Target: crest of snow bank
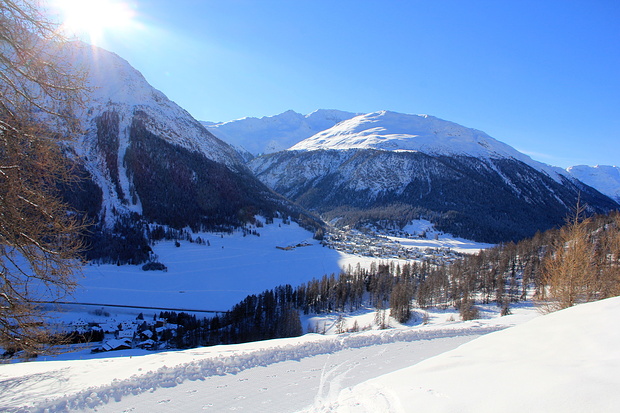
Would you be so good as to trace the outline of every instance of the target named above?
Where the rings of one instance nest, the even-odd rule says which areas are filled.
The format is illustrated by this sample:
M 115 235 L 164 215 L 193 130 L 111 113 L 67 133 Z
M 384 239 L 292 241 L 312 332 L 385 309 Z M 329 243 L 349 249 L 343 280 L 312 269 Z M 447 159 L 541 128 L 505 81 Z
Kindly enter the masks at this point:
M 296 360 L 339 351 L 397 342 L 438 339 L 448 337 L 485 334 L 506 327 L 499 325 L 470 324 L 435 329 L 414 329 L 371 331 L 341 336 L 306 335 L 298 338 L 273 340 L 235 345 L 210 347 L 174 352 L 162 353 L 128 359 L 98 359 L 73 362 L 73 367 L 65 362 L 57 365 L 57 369 L 41 375 L 41 381 L 49 380 L 49 386 L 29 386 L 24 377 L 16 378 L 14 383 L 4 380 L 5 385 L 14 384 L 20 396 L 11 399 L 11 403 L 0 403 L 0 411 L 61 412 L 72 410 L 92 409 L 103 404 L 120 400 L 125 396 L 138 394 L 162 388 L 174 387 L 188 380 L 203 380 L 210 376 L 236 373 L 258 366 L 265 366 L 288 360 Z M 50 387 L 55 388 L 57 393 L 65 396 L 52 400 L 40 400 L 40 396 L 33 392 L 44 389 L 48 392 Z M 31 377 L 37 373 L 23 371 L 39 367 L 34 363 L 27 365 L 11 365 L 5 367 L 17 369 L 21 367 L 20 375 Z M 88 384 L 95 369 L 102 382 L 110 376 L 110 383 L 93 386 Z M 118 377 L 127 371 L 135 371 L 137 366 L 155 368 L 149 372 Z M 58 362 L 49 362 L 50 367 Z M 25 404 L 32 406 L 26 409 Z
M 417 151 L 433 155 L 461 155 L 479 158 L 513 158 L 546 173 L 557 180 L 557 174 L 566 175 L 566 171 L 533 160 L 528 156 L 478 130 L 469 128 L 428 115 L 414 115 L 385 111 L 380 111 L 350 118 L 299 143 L 288 149 L 307 151 L 326 149 L 374 149 L 394 151 Z
M 535 319 L 516 327 L 481 337 L 454 350 L 424 361 L 414 366 L 373 379 L 340 393 L 337 400 L 323 409 L 313 411 L 397 411 L 404 411 L 401 406 L 413 406 L 420 411 L 501 412 L 549 411 L 576 412 L 613 412 L 620 404 L 620 394 L 617 390 L 620 385 L 620 353 L 618 349 L 620 332 L 611 321 L 620 317 L 620 298 L 616 298 L 585 304 Z

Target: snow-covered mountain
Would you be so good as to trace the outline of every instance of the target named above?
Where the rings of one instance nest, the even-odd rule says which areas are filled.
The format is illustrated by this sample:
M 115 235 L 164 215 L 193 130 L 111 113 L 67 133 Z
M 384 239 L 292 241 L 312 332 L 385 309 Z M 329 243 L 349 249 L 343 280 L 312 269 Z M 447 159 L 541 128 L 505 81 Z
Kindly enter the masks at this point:
M 88 178 L 88 190 L 76 189 L 67 197 L 76 205 L 88 205 L 89 211 L 94 212 L 102 228 L 116 233 L 120 217 L 130 217 L 134 223 L 125 222 L 124 226 L 127 231 L 135 227 L 136 219 L 182 228 L 218 227 L 224 225 L 238 225 L 258 212 L 268 216 L 280 211 L 298 217 L 300 209 L 276 194 L 256 179 L 235 150 L 214 136 L 187 112 L 150 85 L 141 74 L 116 54 L 75 41 L 67 49 L 67 58 L 74 62 L 74 66 L 87 73 L 88 92 L 81 120 L 83 133 L 72 147 Z
M 329 218 L 343 218 L 342 223 L 359 224 L 365 221 L 392 220 L 404 226 L 403 216 L 428 218 L 447 232 L 479 241 L 494 242 L 523 238 L 562 223 L 569 210 L 576 205 L 579 194 L 594 212 L 603 212 L 619 207 L 615 202 L 572 177 L 564 170 L 540 163 L 481 132 L 430 116 L 409 115 L 382 111 L 359 116 L 346 120 L 295 145 L 288 150 L 256 158 L 248 164 L 258 177 L 271 188 L 308 208 L 319 211 Z
M 490 159 L 511 158 L 522 162 L 548 174 L 553 177 L 557 174 L 567 174 L 560 168 L 555 168 L 532 159 L 528 156 L 478 130 L 466 127 L 428 115 L 418 115 L 404 114 L 388 111 L 380 111 L 354 117 L 319 133 L 291 147 L 290 150 L 307 150 L 336 149 L 340 150 L 353 149 L 376 149 L 380 150 L 421 152 L 431 155 L 464 156 Z
M 237 120 L 219 123 L 207 122 L 202 122 L 205 127 L 217 137 L 237 148 L 241 148 L 240 152 L 246 151 L 255 156 L 284 150 L 309 137 L 333 126 L 344 120 L 353 118 L 357 114 L 336 110 L 317 110 L 305 116 L 290 110 L 281 114 L 263 118 L 248 117 Z
M 592 187 L 620 203 L 620 167 L 616 166 L 602 165 L 593 166 L 579 165 L 570 167 L 567 170 L 572 176 Z

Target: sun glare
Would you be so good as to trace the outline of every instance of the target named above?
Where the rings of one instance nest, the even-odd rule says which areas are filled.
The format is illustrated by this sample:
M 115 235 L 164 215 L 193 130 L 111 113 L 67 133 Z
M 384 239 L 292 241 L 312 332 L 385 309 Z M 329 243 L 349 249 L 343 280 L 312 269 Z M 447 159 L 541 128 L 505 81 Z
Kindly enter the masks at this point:
M 96 44 L 100 42 L 106 32 L 110 32 L 122 30 L 129 28 L 133 22 L 135 13 L 127 2 L 119 0 L 54 0 L 53 4 L 58 9 L 64 30 L 69 34 L 81 37 L 85 36 L 91 43 Z

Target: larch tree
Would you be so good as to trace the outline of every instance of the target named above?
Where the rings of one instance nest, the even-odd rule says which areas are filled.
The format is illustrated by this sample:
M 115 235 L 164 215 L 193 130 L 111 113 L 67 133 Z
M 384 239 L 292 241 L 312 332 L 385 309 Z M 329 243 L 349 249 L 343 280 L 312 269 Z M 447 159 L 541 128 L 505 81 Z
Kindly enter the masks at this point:
M 543 263 L 542 273 L 543 283 L 546 287 L 544 299 L 545 303 L 544 308 L 548 311 L 554 311 L 570 307 L 578 303 L 592 300 L 595 293 L 594 249 L 588 229 L 589 220 L 582 217 L 585 208 L 578 203 L 571 217 L 567 220 L 566 225 L 560 229 L 555 247 L 552 253 L 548 255 Z
M 37 353 L 50 348 L 50 329 L 46 327 L 47 316 L 42 311 L 41 303 L 58 301 L 70 294 L 76 285 L 76 273 L 80 268 L 79 256 L 82 246 L 80 233 L 84 227 L 78 215 L 71 212 L 62 200 L 59 186 L 75 178 L 61 144 L 78 134 L 78 122 L 75 113 L 81 107 L 85 89 L 84 73 L 75 71 L 66 50 L 66 39 L 58 33 L 57 28 L 45 15 L 41 3 L 36 0 L 0 0 L 0 346 L 9 352 L 23 350 L 29 353 Z

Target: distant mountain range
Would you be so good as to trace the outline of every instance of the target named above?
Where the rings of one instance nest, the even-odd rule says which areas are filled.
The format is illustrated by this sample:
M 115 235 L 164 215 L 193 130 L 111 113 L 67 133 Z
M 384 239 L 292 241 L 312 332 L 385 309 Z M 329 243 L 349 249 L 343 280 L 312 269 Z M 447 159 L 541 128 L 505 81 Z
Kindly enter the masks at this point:
M 322 221 L 306 211 L 310 209 L 341 225 L 362 226 L 369 223 L 400 228 L 416 217 L 431 220 L 439 229 L 479 241 L 496 242 L 518 239 L 561 223 L 580 195 L 593 213 L 618 208 L 618 204 L 564 171 L 536 161 L 483 133 L 430 116 L 407 115 L 384 111 L 361 115 L 337 110 L 320 110 L 304 116 L 291 111 L 273 117 L 244 119 L 217 124 L 199 122 L 149 84 L 140 73 L 115 54 L 77 42 L 69 46 L 67 53 L 87 73 L 91 91 L 81 121 L 84 133 L 68 150 L 68 155 L 79 164 L 85 178 L 80 185 L 65 188 L 65 197 L 78 210 L 86 212 L 96 225 L 91 238 L 91 257 L 122 263 L 143 261 L 148 258 L 149 242 L 155 224 L 179 230 L 222 229 L 243 226 L 257 215 L 290 217 L 311 230 L 323 226 Z
M 286 149 L 311 136 L 357 115 L 358 114 L 336 110 L 318 110 L 307 115 L 303 115 L 290 110 L 278 115 L 260 118 L 248 117 L 223 123 L 202 122 L 209 131 L 236 148 L 241 148 L 241 153 L 248 153 L 254 156 L 272 153 Z
M 439 228 L 461 236 L 488 242 L 496 242 L 519 239 L 562 223 L 579 198 L 588 204 L 591 213 L 604 212 L 618 207 L 617 203 L 572 176 L 568 171 L 539 162 L 482 132 L 427 115 L 411 115 L 380 111 L 351 117 L 313 135 L 306 129 L 306 137 L 286 150 L 260 156 L 250 161 L 249 166 L 262 181 L 279 193 L 342 224 L 361 225 L 382 220 L 387 226 L 403 226 L 409 218 L 430 218 Z M 286 130 L 285 119 L 292 119 L 295 126 L 302 115 L 287 112 L 271 118 L 253 119 L 251 124 L 241 120 L 227 123 L 229 134 L 236 122 L 243 122 L 244 136 L 253 136 L 253 145 L 269 141 L 279 133 L 270 131 L 269 124 L 278 124 L 277 130 Z M 304 135 L 296 128 L 298 136 Z M 328 111 L 316 111 L 315 115 Z M 254 128 L 251 133 L 245 128 Z
M 616 166 L 609 166 L 601 165 L 593 166 L 580 165 L 569 167 L 567 170 L 572 176 L 592 187 L 620 203 L 620 167 Z
M 224 122 L 202 122 L 212 133 L 224 141 L 232 145 L 247 162 L 258 155 L 268 154 L 291 148 L 306 139 L 318 135 L 310 142 L 315 142 L 321 139 L 322 132 L 341 122 L 348 120 L 357 116 L 367 116 L 371 114 L 363 114 L 334 110 L 327 110 L 321 109 L 306 115 L 300 114 L 290 110 L 278 115 L 259 118 L 251 117 Z M 592 166 L 579 165 L 570 167 L 566 170 L 571 176 L 580 180 L 620 203 L 620 176 L 619 167 L 602 165 Z M 535 161 L 510 147 L 511 156 L 517 154 L 517 158 L 535 167 L 550 170 L 554 170 L 558 173 L 566 174 L 558 168 L 550 167 Z M 426 140 L 432 145 L 438 146 L 429 135 Z M 455 144 L 458 149 L 459 143 L 454 141 L 449 144 Z

